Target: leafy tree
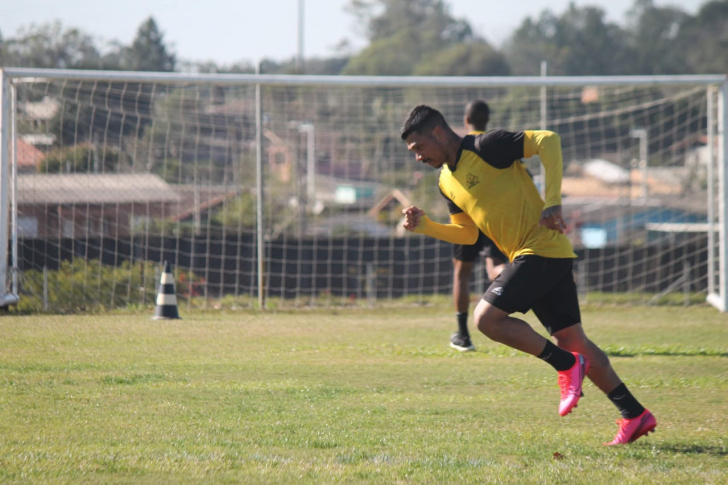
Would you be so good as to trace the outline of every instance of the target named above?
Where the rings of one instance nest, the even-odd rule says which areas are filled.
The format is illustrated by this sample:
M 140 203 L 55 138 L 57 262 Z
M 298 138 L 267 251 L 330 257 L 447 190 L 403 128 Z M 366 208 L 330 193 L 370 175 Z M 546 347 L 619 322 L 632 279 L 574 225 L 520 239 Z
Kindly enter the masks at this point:
M 447 4 L 441 0 L 351 0 L 347 9 L 356 17 L 359 24 L 366 26 L 364 34 L 370 42 L 370 46 L 351 58 L 343 73 L 348 74 L 363 74 L 398 75 L 410 74 L 423 57 L 475 38 L 467 21 L 455 18 L 450 15 Z
M 472 29 L 466 21 L 453 18 L 449 13 L 449 9 L 445 1 L 439 0 L 351 0 L 347 8 L 357 19 L 361 25 L 365 25 L 365 35 L 371 42 L 392 37 L 403 31 L 416 31 L 422 40 L 428 41 L 438 48 L 455 44 L 472 38 Z M 430 44 L 427 49 L 434 47 Z
M 690 16 L 682 10 L 674 7 L 655 7 L 653 0 L 637 0 L 628 14 L 627 32 L 630 43 L 630 50 L 632 62 L 631 73 L 649 75 L 685 73 L 686 69 L 685 56 L 685 50 L 681 46 L 679 39 L 683 26 Z
M 56 149 L 48 153 L 41 162 L 38 167 L 39 173 L 79 173 L 110 172 L 115 173 L 119 171 L 119 162 L 121 158 L 118 151 L 108 148 L 101 149 L 90 144 L 85 143 L 69 147 Z
M 329 58 L 309 58 L 305 60 L 305 73 L 312 75 L 338 75 L 349 61 L 349 57 L 345 56 L 336 56 Z M 294 58 L 280 62 L 269 59 L 265 59 L 261 62 L 260 69 L 261 73 L 268 74 L 295 74 L 299 73 L 299 69 L 296 64 L 296 59 Z M 256 69 L 252 64 L 246 64 L 242 63 L 227 67 L 223 66 L 213 71 L 200 71 L 203 72 L 236 73 L 254 73 Z
M 129 70 L 171 72 L 175 70 L 176 60 L 175 54 L 169 52 L 168 48 L 164 43 L 163 35 L 159 29 L 154 19 L 150 17 L 139 26 L 137 34 L 130 47 L 126 49 L 124 57 L 124 68 Z
M 212 221 L 217 225 L 233 228 L 239 227 L 249 229 L 255 227 L 257 221 L 256 204 L 257 204 L 255 196 L 250 193 L 245 193 L 229 203 L 225 209 L 220 209 L 215 212 L 212 217 Z
M 403 31 L 393 37 L 377 40 L 359 54 L 350 59 L 343 71 L 344 74 L 367 75 L 409 75 L 414 70 L 420 56 L 414 56 L 408 47 L 403 49 L 402 46 L 416 46 L 417 40 L 411 31 Z
M 728 0 L 713 0 L 704 4 L 695 16 L 688 19 L 685 23 L 678 41 L 679 45 L 686 50 L 685 59 L 687 64 L 694 73 L 713 73 L 724 74 L 728 73 Z
M 37 26 L 33 25 L 27 30 L 21 29 L 16 37 L 5 40 L 0 39 L 0 65 L 18 67 L 55 68 L 64 69 L 99 69 L 102 65 L 102 57 L 95 45 L 92 37 L 75 28 L 64 29 L 61 22 L 56 22 Z
M 573 4 L 559 17 L 548 11 L 544 11 L 536 21 L 527 17 L 507 42 L 505 51 L 511 61 L 511 67 L 515 75 L 533 75 L 538 73 L 541 60 L 549 61 L 549 72 L 555 75 L 602 75 L 623 74 L 629 71 L 629 52 L 624 32 L 617 24 L 607 23 L 603 9 L 592 7 L 578 8 Z
M 470 42 L 468 43 L 461 43 L 437 53 L 433 56 L 417 65 L 414 71 L 414 75 L 442 75 L 465 76 L 505 76 L 510 74 L 510 69 L 507 61 L 503 55 L 484 42 Z

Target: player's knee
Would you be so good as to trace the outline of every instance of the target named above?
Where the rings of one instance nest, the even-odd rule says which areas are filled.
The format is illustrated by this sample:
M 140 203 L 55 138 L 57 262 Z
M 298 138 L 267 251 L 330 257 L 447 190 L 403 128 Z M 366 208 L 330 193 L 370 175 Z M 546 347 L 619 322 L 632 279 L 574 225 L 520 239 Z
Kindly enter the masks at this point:
M 592 367 L 605 368 L 611 365 L 608 357 L 604 351 L 603 351 L 591 341 L 588 341 L 587 348 L 589 349 L 586 353 L 590 359 Z
M 569 327 L 553 335 L 557 345 L 566 350 L 573 352 L 578 352 L 588 357 L 592 367 L 606 367 L 610 365 L 608 356 L 595 344 L 585 335 L 579 323 L 578 327 Z
M 499 326 L 503 319 L 503 316 L 498 312 L 492 310 L 495 308 L 488 304 L 482 299 L 474 311 L 474 322 L 479 331 L 488 337 L 494 340 L 497 340 Z
M 553 337 L 559 347 L 574 352 L 586 352 L 589 341 L 583 330 L 582 325 L 579 323 L 574 325 L 569 326 L 558 331 L 553 334 Z

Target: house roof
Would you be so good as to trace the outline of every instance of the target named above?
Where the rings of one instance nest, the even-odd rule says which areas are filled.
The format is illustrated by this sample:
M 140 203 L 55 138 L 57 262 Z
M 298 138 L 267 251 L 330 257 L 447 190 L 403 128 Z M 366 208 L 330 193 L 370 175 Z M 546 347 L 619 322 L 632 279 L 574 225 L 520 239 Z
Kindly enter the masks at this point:
M 398 189 L 394 189 L 386 195 L 375 204 L 372 207 L 368 212 L 368 215 L 374 217 L 386 207 L 391 202 L 395 200 L 404 207 L 407 207 L 413 205 L 408 193 L 403 192 Z
M 562 183 L 562 194 L 572 197 L 615 198 L 640 198 L 642 189 L 642 171 L 635 169 L 626 172 L 628 176 L 627 183 L 609 183 L 602 178 L 598 178 L 590 174 L 579 176 L 564 176 Z M 680 180 L 681 172 L 677 169 L 661 169 L 649 168 L 647 179 L 648 192 L 652 196 L 664 196 L 669 195 L 676 196 L 684 192 Z
M 223 204 L 228 200 L 238 197 L 241 193 L 239 189 L 226 186 L 206 186 L 182 185 L 175 188 L 180 197 L 177 214 L 171 216 L 171 220 L 176 221 L 182 221 L 187 220 L 194 216 L 196 212 L 204 212 L 215 208 Z
M 17 163 L 19 167 L 31 167 L 35 168 L 38 164 L 45 156 L 43 152 L 34 146 L 26 142 L 22 138 L 16 139 L 17 155 Z
M 18 205 L 59 204 L 87 203 L 91 204 L 114 203 L 155 203 L 178 202 L 179 196 L 172 187 L 155 174 L 19 174 L 17 180 L 18 196 Z

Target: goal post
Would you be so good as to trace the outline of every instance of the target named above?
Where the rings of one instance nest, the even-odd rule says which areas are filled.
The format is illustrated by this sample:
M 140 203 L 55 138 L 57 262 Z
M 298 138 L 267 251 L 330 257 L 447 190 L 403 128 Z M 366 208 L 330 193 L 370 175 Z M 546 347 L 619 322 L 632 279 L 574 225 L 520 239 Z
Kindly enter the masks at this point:
M 718 277 L 719 281 L 718 292 L 709 287 L 707 301 L 722 312 L 728 311 L 728 283 L 726 279 L 728 274 L 728 254 L 726 250 L 728 243 L 728 206 L 726 202 L 728 187 L 727 181 L 728 173 L 726 165 L 728 165 L 728 107 L 728 81 L 724 80 L 715 90 L 711 89 L 708 94 L 709 122 L 709 157 L 713 157 L 713 150 L 717 147 L 718 185 L 718 223 L 719 239 L 718 262 Z M 711 226 L 709 233 L 710 263 L 714 265 L 715 257 L 714 242 L 711 238 L 715 235 Z M 715 223 L 715 218 L 711 216 L 709 222 L 712 227 Z M 717 117 L 712 112 L 713 107 L 717 107 Z M 709 202 L 709 208 L 714 206 L 712 198 Z M 713 93 L 717 93 L 717 102 L 714 101 Z M 711 121 L 717 118 L 717 127 Z M 709 274 L 715 270 L 712 266 L 709 270 Z
M 325 306 L 420 300 L 452 292 L 451 245 L 401 231 L 399 210 L 408 203 L 417 204 L 438 220 L 447 220 L 447 210 L 436 190 L 436 173 L 417 166 L 397 135 L 404 117 L 413 106 L 424 103 L 438 108 L 459 133 L 465 103 L 479 97 L 491 104 L 491 128 L 514 130 L 548 128 L 561 134 L 564 157 L 564 210 L 577 254 L 576 279 L 585 299 L 596 292 L 647 304 L 668 297 L 684 302 L 705 300 L 722 311 L 728 309 L 726 240 L 726 189 L 728 80 L 722 75 L 577 77 L 401 77 L 154 73 L 7 68 L 0 71 L 1 100 L 0 129 L 0 249 L 0 307 L 24 301 L 31 310 L 70 311 L 152 303 L 160 264 L 169 260 L 176 270 L 182 305 L 244 306 Z M 542 187 L 538 159 L 524 161 Z M 482 288 L 484 276 L 480 271 L 472 288 Z
M 14 160 L 17 149 L 15 145 L 14 92 L 8 75 L 0 69 L 0 99 L 2 104 L 0 108 L 0 164 L 0 241 L 3 241 L 0 245 L 0 307 L 5 307 L 18 302 L 18 292 L 16 274 L 17 262 L 16 255 L 17 251 L 13 252 L 12 263 L 8 258 L 10 222 L 15 220 L 16 209 L 14 204 L 10 205 L 15 193 L 14 187 L 15 179 L 15 164 L 11 158 L 11 153 Z M 15 232 L 11 230 L 13 243 L 16 242 Z M 12 281 L 7 281 L 10 273 Z

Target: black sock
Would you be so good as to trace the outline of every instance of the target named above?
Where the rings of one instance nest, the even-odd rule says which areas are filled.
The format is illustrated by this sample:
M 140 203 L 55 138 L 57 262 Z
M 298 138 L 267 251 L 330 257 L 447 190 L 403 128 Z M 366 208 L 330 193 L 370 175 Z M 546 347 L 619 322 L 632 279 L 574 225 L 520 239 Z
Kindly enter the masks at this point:
M 458 326 L 458 332 L 460 336 L 469 338 L 469 334 L 467 324 L 468 312 L 457 312 L 456 314 Z
M 623 382 L 607 395 L 610 400 L 619 410 L 623 418 L 628 419 L 634 419 L 644 412 L 645 408 L 640 404 L 627 388 L 625 384 Z
M 576 362 L 576 360 L 573 354 L 557 346 L 550 341 L 547 341 L 545 348 L 538 357 L 553 366 L 558 371 L 562 371 L 570 369 Z

